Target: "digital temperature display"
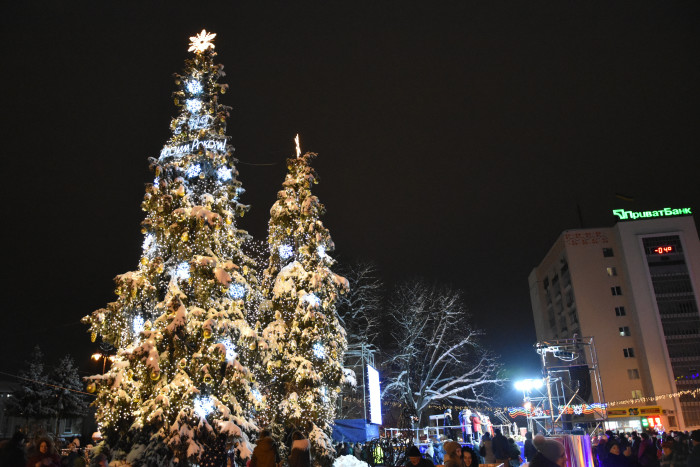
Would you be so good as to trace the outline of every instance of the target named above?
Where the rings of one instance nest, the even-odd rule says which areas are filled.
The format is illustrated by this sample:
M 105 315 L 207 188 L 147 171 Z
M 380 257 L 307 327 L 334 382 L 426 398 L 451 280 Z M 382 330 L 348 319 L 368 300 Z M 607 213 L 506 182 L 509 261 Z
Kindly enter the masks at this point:
M 671 253 L 675 250 L 673 246 L 660 246 L 656 248 L 652 251 L 660 255 Z

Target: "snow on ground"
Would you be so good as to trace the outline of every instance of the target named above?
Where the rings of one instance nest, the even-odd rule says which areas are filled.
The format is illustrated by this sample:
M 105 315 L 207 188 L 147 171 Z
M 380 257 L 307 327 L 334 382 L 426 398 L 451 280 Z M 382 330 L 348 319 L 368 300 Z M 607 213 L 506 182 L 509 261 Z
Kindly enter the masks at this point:
M 362 461 L 351 455 L 345 455 L 337 458 L 334 462 L 333 467 L 370 467 L 367 463 Z

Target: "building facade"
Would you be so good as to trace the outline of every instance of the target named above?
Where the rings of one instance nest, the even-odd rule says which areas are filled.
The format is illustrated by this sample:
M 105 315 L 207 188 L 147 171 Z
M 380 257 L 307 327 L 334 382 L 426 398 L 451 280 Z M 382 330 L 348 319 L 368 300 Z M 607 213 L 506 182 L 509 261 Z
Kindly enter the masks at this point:
M 685 394 L 678 396 L 678 392 L 700 390 L 700 315 L 698 308 L 700 289 L 700 243 L 692 215 L 621 221 L 609 228 L 569 230 L 562 233 L 539 265 L 530 273 L 529 282 L 532 307 L 538 341 L 570 338 L 575 335 L 593 337 L 598 357 L 598 367 L 605 401 L 616 401 L 615 410 L 609 410 L 609 427 L 645 428 L 648 422 L 644 414 L 657 415 L 665 429 L 688 429 L 700 427 L 700 395 Z M 676 395 L 656 400 L 643 399 L 664 394 Z

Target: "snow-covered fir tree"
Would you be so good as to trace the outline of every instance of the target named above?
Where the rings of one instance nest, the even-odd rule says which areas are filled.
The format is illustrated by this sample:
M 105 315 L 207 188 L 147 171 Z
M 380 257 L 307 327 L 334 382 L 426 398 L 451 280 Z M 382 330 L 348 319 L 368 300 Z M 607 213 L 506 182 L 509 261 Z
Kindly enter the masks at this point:
M 219 103 L 218 97 L 227 87 L 217 81 L 224 75 L 222 65 L 214 63 L 213 35 L 203 31 L 191 39 L 189 51 L 194 54 L 185 63 L 184 73 L 176 75 L 174 101 L 180 113 L 171 121 L 172 136 L 157 158 L 151 158 L 156 180 L 147 185 L 142 206 L 147 215 L 142 224 L 143 250 L 138 269 L 115 277 L 117 300 L 85 317 L 94 341 L 98 336 L 118 349 L 116 359 L 107 374 L 91 377 L 88 389 L 96 392 L 97 418 L 106 443 L 116 458 L 135 466 L 190 462 L 215 466 L 227 441 L 236 444 L 242 457 L 248 457 L 247 434 L 257 429 L 251 418 L 261 396 L 246 364 L 247 354 L 257 346 L 257 335 L 246 322 L 246 309 L 252 307 L 257 285 L 252 261 L 241 249 L 249 235 L 237 227 L 237 219 L 249 208 L 238 201 L 243 191 L 225 130 L 228 108 Z
M 43 354 L 39 346 L 35 346 L 25 367 L 19 373 L 21 380 L 19 388 L 13 392 L 13 397 L 8 399 L 6 409 L 8 414 L 24 418 L 26 421 L 52 418 L 56 416 L 55 404 L 53 404 L 52 389 L 48 384 L 48 377 L 45 371 L 44 366 Z
M 325 209 L 311 191 L 311 186 L 317 182 L 317 175 L 309 163 L 316 155 L 312 153 L 301 154 L 297 141 L 297 156 L 287 160 L 288 172 L 277 200 L 271 209 L 268 240 L 270 252 L 269 264 L 263 275 L 263 295 L 269 299 L 260 307 L 264 326 L 263 336 L 270 348 L 264 363 L 266 396 L 268 403 L 268 423 L 279 438 L 292 429 L 300 429 L 310 437 L 315 464 L 331 465 L 334 453 L 330 438 L 338 394 L 344 379 L 342 360 L 346 345 L 345 331 L 339 323 L 335 308 L 338 295 L 348 289 L 348 281 L 330 270 L 334 261 L 329 255 L 334 246 L 329 233 L 320 219 Z
M 60 359 L 56 366 L 49 372 L 48 381 L 55 396 L 54 401 L 56 413 L 57 425 L 59 419 L 81 417 L 87 413 L 87 397 L 82 393 L 84 388 L 79 375 L 77 367 L 74 360 L 69 354 Z

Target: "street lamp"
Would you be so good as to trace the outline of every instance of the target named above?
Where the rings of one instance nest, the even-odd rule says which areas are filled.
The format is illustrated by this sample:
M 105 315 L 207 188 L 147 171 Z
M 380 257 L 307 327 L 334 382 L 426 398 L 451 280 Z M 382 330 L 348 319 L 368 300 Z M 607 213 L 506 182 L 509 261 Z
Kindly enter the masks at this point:
M 103 360 L 103 369 L 102 374 L 106 373 L 105 372 L 106 366 L 106 361 L 109 360 L 110 362 L 114 362 L 116 356 L 112 355 L 108 355 L 97 352 L 93 354 L 92 354 L 91 358 L 96 361 Z
M 523 406 L 528 414 L 526 414 L 528 431 L 532 432 L 534 428 L 531 415 L 532 407 L 530 396 L 531 391 L 535 389 L 541 389 L 545 383 L 543 379 L 524 379 L 515 382 L 514 385 L 515 389 L 523 392 L 524 405 Z

